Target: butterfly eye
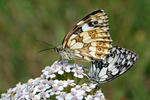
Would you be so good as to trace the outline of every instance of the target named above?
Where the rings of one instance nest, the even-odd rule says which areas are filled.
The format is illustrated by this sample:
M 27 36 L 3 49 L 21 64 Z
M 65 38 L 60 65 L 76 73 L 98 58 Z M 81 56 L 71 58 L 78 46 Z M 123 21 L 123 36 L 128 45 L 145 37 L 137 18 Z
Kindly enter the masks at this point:
M 63 50 L 61 47 L 57 47 L 55 48 L 54 48 L 56 52 L 57 53 L 58 53 Z
M 56 53 L 59 53 L 59 49 L 57 48 L 55 48 Z

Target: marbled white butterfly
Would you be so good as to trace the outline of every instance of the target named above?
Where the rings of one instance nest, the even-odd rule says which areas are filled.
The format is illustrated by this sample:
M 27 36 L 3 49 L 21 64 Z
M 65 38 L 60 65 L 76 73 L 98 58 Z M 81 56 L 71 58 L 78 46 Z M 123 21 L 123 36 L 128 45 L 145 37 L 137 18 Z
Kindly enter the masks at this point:
M 62 43 L 62 45 L 55 48 L 57 53 L 61 55 L 62 60 L 67 59 L 67 60 L 74 59 L 80 60 L 91 61 L 91 66 L 88 75 L 90 79 L 91 80 L 97 83 L 102 83 L 113 80 L 114 79 L 122 74 L 132 67 L 135 62 L 136 62 L 137 58 L 136 54 L 126 49 L 122 48 L 116 46 L 112 47 L 112 40 L 109 33 L 109 27 L 108 18 L 106 14 L 103 10 L 98 10 L 91 13 L 78 22 L 75 26 L 72 31 L 67 34 L 66 35 Z

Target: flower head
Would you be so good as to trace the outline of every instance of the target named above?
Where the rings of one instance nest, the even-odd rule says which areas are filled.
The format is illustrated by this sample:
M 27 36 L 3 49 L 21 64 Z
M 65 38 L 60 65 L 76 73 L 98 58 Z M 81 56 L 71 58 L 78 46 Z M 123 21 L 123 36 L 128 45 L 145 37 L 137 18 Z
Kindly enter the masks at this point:
M 72 79 L 65 78 L 66 74 L 70 75 L 73 74 L 72 76 L 76 77 L 79 79 L 84 78 L 85 74 L 83 68 L 78 66 L 77 64 L 71 65 L 73 64 L 65 63 L 60 63 L 56 61 L 51 67 L 49 66 L 48 66 L 44 69 L 41 71 L 43 72 L 41 76 L 34 79 L 30 79 L 28 82 L 23 84 L 19 83 L 16 86 L 16 87 L 8 89 L 7 93 L 5 93 L 1 94 L 1 96 L 0 100 L 32 100 L 37 100 L 44 99 L 44 100 L 56 97 L 56 99 L 61 100 L 84 100 L 82 99 L 91 100 L 105 100 L 102 92 L 99 90 L 94 94 L 90 94 L 92 90 L 96 87 L 96 84 L 89 84 L 85 83 L 81 84 L 76 83 L 76 81 Z M 63 77 L 62 79 L 60 78 Z

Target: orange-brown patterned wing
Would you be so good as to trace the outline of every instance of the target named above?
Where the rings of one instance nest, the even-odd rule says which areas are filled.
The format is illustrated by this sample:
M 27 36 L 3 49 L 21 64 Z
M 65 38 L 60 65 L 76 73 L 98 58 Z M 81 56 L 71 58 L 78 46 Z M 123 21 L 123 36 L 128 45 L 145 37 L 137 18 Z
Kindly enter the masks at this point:
M 74 55 L 78 58 L 90 61 L 93 60 L 98 59 L 102 59 L 106 56 L 105 55 L 109 54 L 110 49 L 112 46 L 112 41 L 109 34 L 109 29 L 108 18 L 106 14 L 105 14 L 103 10 L 99 10 L 95 11 L 85 17 L 78 23 L 77 24 L 72 31 L 67 34 L 63 42 L 63 48 L 65 48 L 69 49 L 74 52 Z

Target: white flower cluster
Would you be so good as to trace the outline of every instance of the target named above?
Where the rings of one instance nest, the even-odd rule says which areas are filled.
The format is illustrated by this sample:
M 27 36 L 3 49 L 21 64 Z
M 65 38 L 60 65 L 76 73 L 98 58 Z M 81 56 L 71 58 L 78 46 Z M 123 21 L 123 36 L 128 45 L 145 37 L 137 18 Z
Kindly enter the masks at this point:
M 83 68 L 80 66 L 76 64 L 70 64 L 65 62 L 61 63 L 63 62 L 56 62 L 51 66 L 52 67 L 48 66 L 43 70 L 42 71 L 43 73 L 41 77 L 45 77 L 47 79 L 51 79 L 56 77 L 56 73 L 58 73 L 60 75 L 64 74 L 64 72 L 70 73 L 71 72 L 75 73 L 74 74 L 74 77 L 81 78 L 83 78 L 84 75 L 86 75 L 84 72 Z
M 19 83 L 16 86 L 16 87 L 8 89 L 7 93 L 5 93 L 1 94 L 1 96 L 0 100 L 42 100 L 56 100 L 54 99 L 61 100 L 105 100 L 105 98 L 101 90 L 96 91 L 96 93 L 93 93 L 94 88 L 95 90 L 96 84 L 88 84 L 84 83 L 80 85 L 75 83 L 75 82 L 76 81 L 67 79 L 68 80 L 59 80 L 57 79 L 57 75 L 62 75 L 66 72 L 68 73 L 73 72 L 73 76 L 79 78 L 79 79 L 84 77 L 85 74 L 82 68 L 77 65 L 72 65 L 68 63 L 61 63 L 56 61 L 51 67 L 49 67 L 47 66 L 42 72 L 44 73 L 39 77 L 34 79 L 30 79 L 28 82 L 23 84 Z

